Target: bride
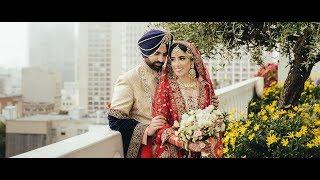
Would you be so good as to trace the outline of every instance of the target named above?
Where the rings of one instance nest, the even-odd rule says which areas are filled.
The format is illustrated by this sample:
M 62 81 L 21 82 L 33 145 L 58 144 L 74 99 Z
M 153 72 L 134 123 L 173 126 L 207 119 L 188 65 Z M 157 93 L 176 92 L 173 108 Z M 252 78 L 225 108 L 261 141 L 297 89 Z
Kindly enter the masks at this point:
M 209 146 L 200 141 L 195 143 L 186 144 L 175 136 L 174 131 L 172 126 L 176 123 L 180 121 L 182 115 L 190 110 L 203 109 L 213 104 L 214 92 L 213 85 L 199 52 L 193 44 L 182 41 L 177 41 L 169 48 L 169 58 L 161 76 L 160 83 L 153 100 L 152 109 L 152 113 L 153 117 L 162 116 L 166 119 L 166 124 L 149 140 L 147 145 L 142 147 L 142 157 L 169 158 L 200 157 L 200 152 L 207 148 L 211 153 L 214 157 L 222 157 L 222 134 L 219 134 L 218 138 L 211 138 Z M 186 147 L 193 152 L 191 154 L 184 148 Z

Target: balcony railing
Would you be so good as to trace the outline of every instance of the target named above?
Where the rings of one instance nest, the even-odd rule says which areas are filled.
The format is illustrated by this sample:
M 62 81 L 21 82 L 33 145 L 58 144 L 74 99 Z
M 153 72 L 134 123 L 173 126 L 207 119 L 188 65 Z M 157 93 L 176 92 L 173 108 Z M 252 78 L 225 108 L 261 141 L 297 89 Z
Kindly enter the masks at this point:
M 121 134 L 118 132 L 113 131 L 107 126 L 99 125 L 101 126 L 96 125 L 91 127 L 87 133 L 70 138 L 56 143 L 33 150 L 13 157 L 14 158 L 90 158 L 110 158 L 123 157 L 123 152 Z M 216 90 L 216 94 L 219 98 L 220 104 L 220 109 L 227 112 L 231 111 L 233 108 L 237 110 L 235 115 L 238 116 L 242 112 L 247 116 L 247 107 L 249 102 L 253 96 L 256 91 L 258 95 L 262 93 L 263 87 L 263 78 L 257 77 L 232 85 Z
M 113 131 L 107 126 L 103 125 L 95 125 L 91 126 L 88 132 L 74 137 L 69 138 L 65 140 L 36 149 L 13 157 L 14 158 L 90 158 L 116 158 L 123 157 L 123 153 L 122 142 L 121 136 L 119 132 Z
M 235 115 L 236 119 L 242 112 L 246 118 L 247 112 L 248 104 L 252 98 L 255 92 L 259 95 L 262 95 L 264 84 L 263 78 L 261 77 L 256 77 L 241 82 L 233 85 L 227 86 L 223 88 L 218 89 L 215 91 L 217 96 L 218 96 L 219 102 L 219 107 L 221 111 L 229 112 L 234 109 L 236 110 Z

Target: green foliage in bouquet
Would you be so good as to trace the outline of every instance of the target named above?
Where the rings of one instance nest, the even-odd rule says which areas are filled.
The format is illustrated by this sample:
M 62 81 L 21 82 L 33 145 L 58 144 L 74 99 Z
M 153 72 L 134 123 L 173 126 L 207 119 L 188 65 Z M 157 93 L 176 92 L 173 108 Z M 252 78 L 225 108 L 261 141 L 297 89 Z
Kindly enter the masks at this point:
M 314 83 L 310 81 L 305 82 L 303 94 L 299 100 L 300 104 L 294 107 L 288 106 L 283 109 L 278 108 L 279 103 L 280 93 L 282 90 L 282 85 L 276 84 L 272 84 L 270 88 L 265 88 L 263 94 L 264 95 L 262 99 L 254 98 L 251 102 L 248 109 L 249 110 L 247 119 L 243 117 L 237 120 L 232 113 L 229 116 L 229 122 L 226 123 L 226 132 L 223 140 L 224 146 L 224 156 L 229 157 L 242 158 L 240 157 L 255 158 L 320 158 L 320 101 L 319 97 L 320 87 L 314 85 Z

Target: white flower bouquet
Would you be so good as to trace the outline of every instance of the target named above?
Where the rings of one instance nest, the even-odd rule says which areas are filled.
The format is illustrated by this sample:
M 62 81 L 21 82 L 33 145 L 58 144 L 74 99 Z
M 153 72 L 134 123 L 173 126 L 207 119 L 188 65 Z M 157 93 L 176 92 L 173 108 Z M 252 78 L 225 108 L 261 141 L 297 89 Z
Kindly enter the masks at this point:
M 215 108 L 212 104 L 206 108 L 202 110 L 200 109 L 196 110 L 192 110 L 187 113 L 183 114 L 180 123 L 176 122 L 175 122 L 173 126 L 175 129 L 175 135 L 181 140 L 187 143 L 199 141 L 204 141 L 210 138 L 211 137 L 217 137 L 218 133 L 221 132 L 225 131 L 224 117 L 220 110 Z

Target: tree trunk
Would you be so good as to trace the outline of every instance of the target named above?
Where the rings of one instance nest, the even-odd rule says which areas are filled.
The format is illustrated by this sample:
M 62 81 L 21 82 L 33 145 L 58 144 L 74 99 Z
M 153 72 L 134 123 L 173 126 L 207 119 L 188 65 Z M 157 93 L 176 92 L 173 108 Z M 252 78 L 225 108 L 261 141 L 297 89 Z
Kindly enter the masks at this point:
M 304 89 L 304 84 L 310 75 L 313 65 L 308 68 L 308 71 L 305 67 L 301 67 L 301 65 L 297 64 L 295 64 L 290 70 L 287 79 L 286 79 L 284 84 L 284 88 L 282 92 L 279 104 L 281 108 L 291 104 L 293 106 L 294 106 L 298 105 L 300 96 Z
M 307 55 L 309 51 L 309 50 L 304 47 L 307 45 L 309 45 L 310 41 L 310 36 L 311 32 L 306 29 L 304 31 L 304 35 L 299 38 L 296 43 L 293 49 L 294 57 L 294 59 L 291 65 L 291 67 L 289 71 L 287 79 L 285 80 L 284 87 L 283 91 L 282 91 L 279 103 L 280 108 L 283 108 L 289 105 L 295 106 L 299 104 L 299 99 L 304 89 L 304 85 L 305 81 L 309 78 L 311 71 L 315 63 L 309 64 L 309 68 L 307 68 L 302 64 L 308 62 Z

